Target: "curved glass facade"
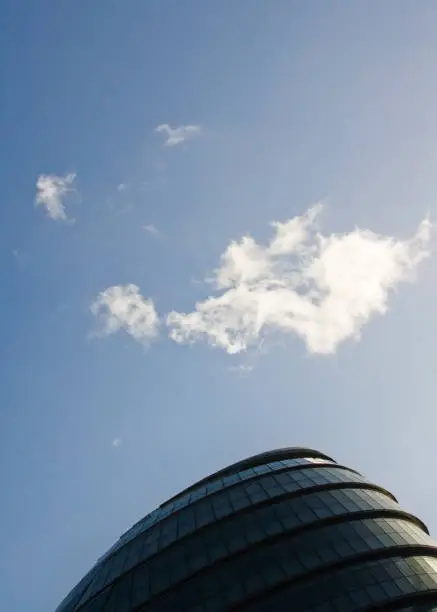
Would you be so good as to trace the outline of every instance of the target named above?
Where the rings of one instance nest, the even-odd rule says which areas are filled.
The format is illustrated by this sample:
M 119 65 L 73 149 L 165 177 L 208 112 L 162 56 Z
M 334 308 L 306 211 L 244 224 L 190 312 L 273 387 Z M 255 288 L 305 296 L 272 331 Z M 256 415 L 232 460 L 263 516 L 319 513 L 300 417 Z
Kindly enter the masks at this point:
M 310 449 L 290 448 L 267 452 L 241 461 L 204 479 L 172 498 L 129 529 L 99 561 L 58 607 L 56 612 L 213 612 L 233 610 L 265 612 L 288 610 L 323 612 L 334 611 L 381 610 L 426 611 L 437 610 L 437 546 L 420 520 L 403 510 L 388 491 L 369 482 L 355 471 L 340 465 L 322 453 Z

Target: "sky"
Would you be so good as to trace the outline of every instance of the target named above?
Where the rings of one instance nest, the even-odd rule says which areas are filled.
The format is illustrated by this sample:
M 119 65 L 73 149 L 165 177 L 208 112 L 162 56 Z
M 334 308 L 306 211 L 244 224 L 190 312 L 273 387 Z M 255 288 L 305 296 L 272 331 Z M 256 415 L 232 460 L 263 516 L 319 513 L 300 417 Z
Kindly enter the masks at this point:
M 114 541 L 142 516 L 189 484 L 243 457 L 274 448 L 297 445 L 317 448 L 392 491 L 406 509 L 420 516 L 437 534 L 436 492 L 432 482 L 437 428 L 436 327 L 437 278 L 433 225 L 437 210 L 437 87 L 435 77 L 437 4 L 432 0 L 297 1 L 107 0 L 65 2 L 3 0 L 0 39 L 0 176 L 3 196 L 0 211 L 0 361 L 0 491 L 0 608 L 17 612 L 51 611 Z

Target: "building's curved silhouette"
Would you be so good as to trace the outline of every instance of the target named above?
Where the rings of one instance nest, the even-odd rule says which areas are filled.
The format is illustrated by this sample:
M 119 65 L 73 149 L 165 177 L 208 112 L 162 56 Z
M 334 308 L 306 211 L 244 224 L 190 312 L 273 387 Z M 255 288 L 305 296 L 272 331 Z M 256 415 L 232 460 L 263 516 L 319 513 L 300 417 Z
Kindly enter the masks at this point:
M 367 481 L 355 471 L 340 465 L 320 452 L 304 448 L 290 448 L 271 451 L 238 462 L 202 480 L 166 502 L 127 531 L 62 602 L 56 612 L 213 612 L 234 610 L 251 612 L 312 611 L 316 612 L 374 610 L 437 611 L 437 547 L 420 520 L 401 509 L 391 493 Z

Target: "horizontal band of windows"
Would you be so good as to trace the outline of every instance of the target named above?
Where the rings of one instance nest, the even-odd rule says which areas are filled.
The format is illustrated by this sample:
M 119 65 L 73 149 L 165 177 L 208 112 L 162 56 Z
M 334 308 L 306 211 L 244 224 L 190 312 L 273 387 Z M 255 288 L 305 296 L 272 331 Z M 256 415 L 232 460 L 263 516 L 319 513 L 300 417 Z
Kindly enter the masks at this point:
M 423 534 L 422 525 L 416 518 L 402 511 L 396 503 L 379 492 L 361 489 L 324 489 L 314 492 L 310 491 L 302 495 L 282 498 L 266 505 L 251 507 L 178 540 L 164 550 L 147 559 L 147 569 L 144 565 L 143 550 L 139 545 L 136 558 L 132 555 L 127 558 L 119 577 L 112 580 L 120 580 L 125 573 L 142 563 L 144 573 L 152 574 L 158 566 L 159 571 L 165 572 L 167 568 L 172 568 L 172 580 L 183 580 L 193 573 L 224 558 L 240 553 L 264 539 L 277 537 L 284 533 L 294 533 L 308 529 L 313 529 L 328 523 L 358 520 L 357 517 L 396 517 L 413 522 Z M 193 557 L 199 563 L 202 553 L 207 559 L 206 564 L 196 567 Z M 109 573 L 105 584 L 111 582 Z M 89 594 L 85 600 L 93 595 Z M 98 582 L 93 586 L 97 588 Z
M 180 494 L 174 497 L 172 502 L 166 502 L 135 524 L 124 534 L 120 538 L 109 551 L 105 554 L 103 558 L 108 556 L 138 534 L 151 527 L 158 522 L 177 511 L 205 497 L 239 484 L 241 482 L 253 479 L 260 476 L 285 470 L 324 465 L 338 465 L 333 462 L 306 457 L 304 458 L 287 459 L 251 468 L 216 479 L 206 485 L 197 488 L 184 495 Z M 349 471 L 356 473 L 354 469 Z
M 260 477 L 255 483 L 241 483 L 238 489 L 233 489 L 234 496 L 227 490 L 206 498 L 170 517 L 133 541 L 101 564 L 100 570 L 80 601 L 80 605 L 135 564 L 156 554 L 177 540 L 210 524 L 256 505 L 269 504 L 287 495 L 301 495 L 312 490 L 336 487 L 340 488 L 357 487 L 368 488 L 377 491 L 384 496 L 385 492 L 365 481 L 363 477 L 337 466 L 332 466 L 331 469 L 313 470 L 304 470 L 285 472 L 277 476 Z
M 117 556 L 110 559 L 101 567 L 100 571 L 80 602 L 82 604 L 100 590 L 137 564 L 149 557 L 160 554 L 163 549 L 200 528 L 204 527 L 219 520 L 214 513 L 214 508 L 202 508 L 197 517 L 192 517 L 193 523 L 189 525 L 182 522 L 178 524 L 177 519 L 181 520 L 184 518 L 180 515 L 172 518 L 173 531 L 163 531 L 151 540 L 148 536 L 152 534 L 145 534 L 145 538 L 138 538 L 130 544 L 129 548 L 123 549 Z M 302 483 L 305 488 L 289 491 L 285 488 L 282 495 L 278 495 L 272 500 L 268 495 L 268 491 L 263 501 L 251 499 L 244 508 L 240 508 L 239 512 L 244 512 L 251 506 L 258 504 L 266 506 L 281 499 L 281 497 L 302 497 L 311 492 L 322 491 L 329 489 L 336 488 L 341 491 L 358 486 L 354 483 L 340 481 L 315 485 L 314 483 Z M 227 513 L 223 514 L 223 507 L 220 517 L 224 520 L 235 515 L 236 509 L 229 505 Z M 394 508 L 401 510 L 397 504 L 378 491 L 376 493 L 383 499 L 391 502 Z M 373 485 L 360 483 L 360 486 L 373 490 Z M 194 508 L 186 510 L 192 512 Z
M 398 557 L 391 557 L 372 559 L 356 565 L 341 567 L 321 576 L 315 576 L 312 581 L 295 584 L 284 584 L 279 588 L 273 589 L 262 597 L 256 597 L 232 608 L 239 612 L 289 612 L 291 601 L 295 612 L 321 612 L 325 610 L 343 612 L 355 612 L 359 610 L 391 610 L 391 605 L 407 597 L 412 599 L 420 595 L 434 597 L 437 589 L 437 550 L 430 550 L 424 554 L 420 549 L 411 548 L 398 553 Z M 185 608 L 186 612 L 194 611 L 195 607 Z M 217 610 L 224 609 L 217 606 Z M 392 552 L 387 550 L 387 554 Z M 170 608 L 165 609 L 170 612 Z
M 310 458 L 313 460 L 320 460 L 332 463 L 337 463 L 333 458 L 319 451 L 309 448 L 293 447 L 277 449 L 257 454 L 234 463 L 192 484 L 176 495 L 168 500 L 169 502 L 178 497 L 201 485 L 206 484 L 218 478 L 222 478 L 227 475 L 272 462 L 300 458 Z
M 253 466 L 249 466 L 239 471 L 232 472 L 219 477 L 210 478 L 205 482 L 197 483 L 181 492 L 160 506 L 163 511 L 180 507 L 180 504 L 185 505 L 185 500 L 196 500 L 200 497 L 204 496 L 226 487 L 231 486 L 240 482 L 260 475 L 264 475 L 284 469 L 289 468 L 293 468 L 308 467 L 324 465 L 332 465 L 336 466 L 340 464 L 333 461 L 322 458 L 306 457 L 296 457 L 298 458 L 278 459 L 271 462 Z M 352 472 L 359 473 L 350 468 Z
M 393 508 L 371 508 L 370 504 L 348 502 L 342 506 L 336 499 L 338 493 L 345 497 L 345 490 L 324 492 L 289 500 L 288 498 L 279 503 L 262 507 L 250 512 L 241 513 L 200 532 L 195 533 L 169 547 L 164 551 L 148 560 L 143 566 L 144 575 L 150 576 L 157 572 L 165 574 L 171 568 L 172 582 L 180 582 L 216 563 L 241 553 L 245 553 L 247 549 L 267 541 L 273 542 L 275 538 L 317 529 L 323 526 L 344 523 L 366 518 L 395 518 L 408 521 L 422 534 L 423 543 L 429 543 L 430 539 L 414 517 L 400 510 L 392 501 Z M 325 505 L 319 504 L 325 495 Z M 123 569 L 129 572 L 133 566 Z M 313 498 L 305 501 L 305 497 Z
M 295 460 L 286 460 L 283 462 L 277 462 L 263 466 L 270 469 L 266 473 L 262 472 L 247 470 L 237 475 L 232 475 L 231 479 L 221 482 L 217 482 L 210 490 L 193 493 L 190 497 L 184 500 L 180 500 L 175 506 L 167 509 L 165 511 L 160 508 L 145 517 L 127 532 L 100 558 L 98 562 L 105 560 L 131 541 L 138 535 L 146 531 L 173 514 L 192 504 L 193 504 L 206 497 L 214 495 L 219 493 L 225 489 L 231 489 L 246 481 L 254 481 L 264 475 L 272 475 L 279 472 L 325 467 L 340 468 L 359 476 L 362 482 L 369 482 L 356 471 L 347 467 L 332 463 L 324 464 L 314 463 L 295 463 Z M 396 500 L 392 494 L 381 487 L 377 487 L 391 498 Z
M 416 593 L 411 596 L 402 596 L 390 602 L 385 606 L 385 610 L 395 610 L 398 612 L 437 612 L 437 588 L 436 590 L 422 593 Z
M 250 525 L 245 531 L 243 526 L 239 532 L 233 529 L 233 538 L 223 530 L 210 543 L 196 549 L 171 550 L 172 558 L 155 558 L 157 563 L 136 568 L 142 573 L 142 580 L 150 579 L 150 590 L 152 591 L 153 575 L 159 575 L 160 582 L 165 572 L 170 573 L 173 583 L 169 581 L 164 590 L 169 590 L 188 579 L 192 579 L 195 574 L 212 568 L 222 562 L 227 563 L 231 561 L 233 557 L 253 551 L 254 547 L 274 544 L 276 540 L 286 537 L 293 537 L 291 544 L 297 552 L 302 541 L 294 539 L 303 537 L 307 533 L 315 531 L 319 535 L 319 528 L 344 523 L 346 515 L 331 517 L 312 524 L 302 525 L 291 531 L 278 528 L 276 523 L 268 524 L 263 532 L 261 525 L 257 529 Z M 386 546 L 421 543 L 426 546 L 430 546 L 430 538 L 415 523 L 411 523 L 409 516 L 401 512 L 381 511 L 377 514 L 370 511 L 359 511 L 347 517 L 352 521 L 374 518 L 376 527 L 378 520 L 403 520 L 413 525 L 413 530 L 422 535 L 414 538 L 412 542 L 402 536 L 402 530 L 382 538 Z M 345 554 L 353 549 L 353 537 L 351 543 L 337 542 L 339 548 L 343 549 Z M 327 558 L 336 547 L 333 542 L 333 548 L 328 548 L 325 555 Z M 320 549 L 321 543 L 317 542 L 318 552 L 322 557 L 324 551 Z M 189 547 L 191 543 L 185 543 L 185 547 Z M 352 535 L 356 534 L 352 526 Z M 168 567 L 173 569 L 168 572 Z
M 200 597 L 206 599 L 219 596 L 222 590 L 228 591 L 235 582 L 252 585 L 254 573 L 257 577 L 249 592 L 244 591 L 241 596 L 243 600 L 247 595 L 254 596 L 272 587 L 270 576 L 275 576 L 278 582 L 294 580 L 311 579 L 312 574 L 327 571 L 339 564 L 360 563 L 362 558 L 369 555 L 386 555 L 389 549 L 392 555 L 399 555 L 402 548 L 423 547 L 427 551 L 434 543 L 420 528 L 406 520 L 394 519 L 365 519 L 327 525 L 302 532 L 277 534 L 274 541 L 253 538 L 245 550 L 209 567 L 205 567 L 208 550 L 204 550 L 186 560 L 189 569 L 198 570 L 196 575 L 187 576 L 188 580 L 182 584 L 171 584 L 172 572 L 164 562 L 157 564 L 153 571 L 142 565 L 133 572 L 133 606 L 146 603 L 136 598 L 136 585 L 140 586 L 140 597 L 149 596 L 148 604 L 153 606 L 153 602 L 158 596 L 160 606 L 167 610 L 172 601 L 181 603 L 181 609 L 187 609 Z M 173 566 L 174 570 L 181 576 L 181 568 Z M 236 604 L 235 596 L 233 601 L 228 603 Z M 193 561 L 198 564 L 193 569 Z M 203 563 L 204 567 L 197 567 Z
M 382 546 L 392 547 L 419 544 L 428 545 L 432 541 L 421 529 L 407 518 L 370 518 L 361 512 L 359 521 L 357 515 L 352 516 L 350 521 L 315 525 L 305 531 L 301 528 L 287 533 L 288 526 L 284 525 L 272 535 L 268 522 L 240 524 L 227 524 L 225 529 L 208 532 L 205 539 L 193 538 L 178 550 L 174 548 L 171 554 L 158 555 L 151 563 L 142 564 L 127 576 L 122 577 L 113 587 L 116 593 L 125 590 L 132 574 L 135 588 L 133 604 L 137 605 L 162 591 L 177 588 L 177 584 L 188 579 L 193 585 L 193 574 L 197 572 L 195 593 L 210 581 L 211 575 L 215 584 L 222 573 L 235 577 L 240 573 L 240 581 L 245 579 L 243 574 L 263 567 L 267 574 L 274 558 L 275 565 L 282 561 L 287 566 L 293 565 L 295 574 L 308 573 L 322 566 Z M 88 610 L 89 601 L 81 610 Z M 344 517 L 333 517 L 340 521 Z
M 161 510 L 166 503 L 139 521 L 132 527 L 101 557 L 100 557 L 95 565 L 82 580 L 67 596 L 56 610 L 56 612 L 70 612 L 70 608 L 64 607 L 74 599 L 76 603 L 86 588 L 81 588 L 81 592 L 78 596 L 78 589 L 81 584 L 86 581 L 89 585 L 92 579 L 90 576 L 98 565 L 106 561 L 131 542 L 139 535 L 155 525 L 180 508 L 175 508 L 170 512 Z M 199 490 L 198 498 L 203 497 L 214 493 L 221 490 L 235 485 L 242 481 L 256 478 L 265 473 L 282 471 L 290 468 L 301 467 L 301 466 L 308 467 L 312 464 L 319 465 L 323 460 L 317 458 L 307 457 L 297 457 L 294 459 L 289 459 L 278 462 L 277 461 L 261 466 L 259 470 L 245 470 L 235 477 L 228 479 L 224 479 L 216 489 L 212 485 L 204 494 Z M 198 499 L 188 497 L 188 505 Z M 328 460 L 328 465 L 336 465 L 335 462 Z
M 381 591 L 391 599 L 383 601 L 384 610 L 399 610 L 399 612 L 431 612 L 434 607 L 426 607 L 426 602 L 437 605 L 437 560 L 435 556 L 425 555 L 417 556 L 413 549 L 409 555 L 372 560 L 332 571 L 326 576 L 317 576 L 313 581 L 296 584 L 285 583 L 278 588 L 271 588 L 264 596 L 252 598 L 250 594 L 251 586 L 259 576 L 256 571 L 250 583 L 240 583 L 235 580 L 229 590 L 221 593 L 222 597 L 209 597 L 202 599 L 203 592 L 198 592 L 196 604 L 181 608 L 177 604 L 165 608 L 166 612 L 203 612 L 232 610 L 242 612 L 289 612 L 291 601 L 293 605 L 293 612 L 353 612 L 358 609 L 367 611 L 379 609 L 382 602 Z M 129 580 L 115 588 L 109 587 L 103 591 L 86 606 L 81 612 L 162 612 L 161 604 L 147 604 L 134 607 L 132 596 L 132 581 L 130 576 Z M 320 588 L 324 589 L 320 603 L 308 605 L 311 601 L 306 595 L 305 590 L 310 596 Z M 265 572 L 262 578 L 275 579 L 275 574 Z M 330 592 L 326 593 L 326 583 L 331 587 Z M 245 600 L 241 601 L 241 594 L 246 594 Z M 349 599 L 343 600 L 346 592 Z
M 402 597 L 397 598 L 390 604 L 386 606 L 385 610 L 396 610 L 396 612 L 437 612 L 437 588 L 435 591 L 431 591 L 428 593 L 417 593 L 412 596 Z

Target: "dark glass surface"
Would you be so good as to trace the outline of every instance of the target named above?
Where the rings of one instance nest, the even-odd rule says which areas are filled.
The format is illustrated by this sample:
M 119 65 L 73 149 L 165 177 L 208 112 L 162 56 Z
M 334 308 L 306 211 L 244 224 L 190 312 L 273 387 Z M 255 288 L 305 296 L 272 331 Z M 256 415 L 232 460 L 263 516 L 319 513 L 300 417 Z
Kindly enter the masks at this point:
M 220 490 L 214 494 L 193 503 L 152 526 L 109 557 L 101 561 L 101 571 L 86 591 L 81 602 L 86 600 L 122 572 L 122 567 L 131 568 L 140 560 L 155 554 L 178 539 L 188 535 L 198 529 L 250 507 L 272 501 L 286 495 L 305 492 L 313 488 L 343 485 L 368 484 L 362 476 L 343 468 L 334 466 L 330 467 L 304 468 L 298 471 L 293 469 L 273 475 L 258 475 L 257 479 L 242 482 L 230 489 Z M 390 497 L 384 496 L 390 501 Z
M 420 604 L 416 603 L 411 605 L 392 608 L 398 612 L 437 612 L 437 604 L 431 603 L 424 603 Z
M 337 465 L 326 456 L 301 449 L 282 449 L 248 459 L 207 478 L 176 496 L 133 526 L 98 562 L 58 608 L 56 612 L 188 612 L 242 610 L 252 611 L 282 610 L 326 612 L 385 608 L 423 612 L 437 608 L 437 549 L 420 521 L 402 510 L 391 494 L 367 481 L 355 471 Z
M 167 559 L 166 564 L 178 566 L 177 573 L 182 574 L 187 568 L 185 550 L 202 548 L 208 551 L 212 562 L 229 554 L 248 547 L 251 543 L 249 537 L 254 538 L 255 532 L 270 537 L 320 521 L 348 515 L 354 512 L 386 511 L 388 513 L 399 512 L 399 506 L 392 500 L 379 492 L 356 489 L 321 491 L 317 493 L 310 493 L 294 499 L 285 499 L 278 503 L 266 505 L 256 508 L 249 508 L 250 512 L 231 515 L 227 521 L 215 522 L 210 529 L 204 529 L 180 541 L 179 545 L 175 544 L 167 552 L 163 552 L 158 558 Z M 110 574 L 102 573 L 84 596 L 84 601 L 113 579 L 114 572 L 113 568 L 121 574 L 120 567 L 126 572 L 151 556 L 147 543 L 138 538 L 130 547 L 126 548 L 109 563 Z M 203 525 L 202 514 L 198 514 L 198 524 Z M 165 547 L 158 544 L 158 549 L 162 550 Z M 120 564 L 119 558 L 124 559 Z
M 184 584 L 170 592 L 171 582 L 170 575 L 165 573 L 166 563 L 159 564 L 156 573 L 143 566 L 138 567 L 136 571 L 143 574 L 143 580 L 152 582 L 155 576 L 159 573 L 163 591 L 169 592 L 147 609 L 158 610 L 163 607 L 167 610 L 177 610 L 179 605 L 184 610 L 189 610 L 198 603 L 198 593 L 207 590 L 209 596 L 221 601 L 225 609 L 231 602 L 227 602 L 230 589 L 237 581 L 245 589 L 240 600 L 233 599 L 232 604 L 241 603 L 246 597 L 253 597 L 272 587 L 301 578 L 343 562 L 352 563 L 361 556 L 397 546 L 416 546 L 425 545 L 430 539 L 420 528 L 406 521 L 369 519 L 368 520 L 332 525 L 319 529 L 310 530 L 295 536 L 283 536 L 270 545 L 265 537 L 265 545 L 254 548 L 249 545 L 262 542 L 262 533 L 250 532 L 245 552 L 231 558 L 226 562 L 206 570 L 208 563 L 207 554 L 196 555 L 194 551 L 188 551 L 186 562 L 188 566 L 187 574 L 199 573 Z M 437 558 L 435 564 L 437 569 Z
M 280 460 L 274 462 L 245 469 L 222 477 L 218 477 L 210 481 L 206 484 L 195 487 L 191 487 L 189 492 L 175 497 L 169 502 L 162 505 L 154 511 L 145 517 L 128 530 L 105 555 L 105 557 L 114 552 L 119 548 L 138 535 L 158 522 L 177 511 L 196 502 L 200 499 L 247 480 L 251 480 L 263 475 L 301 466 L 310 466 L 324 464 L 328 464 L 335 465 L 335 462 L 318 458 L 306 457 Z
M 249 602 L 239 610 L 254 612 L 281 612 L 289 609 L 291 600 L 295 609 L 304 612 L 321 612 L 326 609 L 335 612 L 350 612 L 368 609 L 384 609 L 383 605 L 398 598 L 409 597 L 414 594 L 423 594 L 431 590 L 436 590 L 436 600 L 432 603 L 437 604 L 437 558 L 422 556 L 413 556 L 405 558 L 397 557 L 372 561 L 347 567 L 296 585 L 291 585 L 259 600 Z

